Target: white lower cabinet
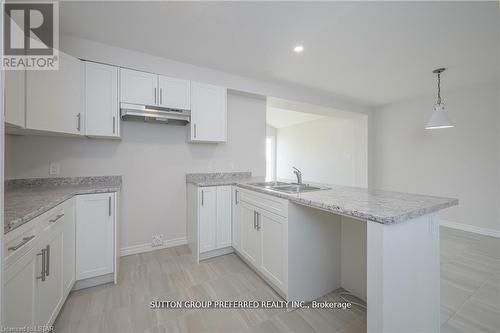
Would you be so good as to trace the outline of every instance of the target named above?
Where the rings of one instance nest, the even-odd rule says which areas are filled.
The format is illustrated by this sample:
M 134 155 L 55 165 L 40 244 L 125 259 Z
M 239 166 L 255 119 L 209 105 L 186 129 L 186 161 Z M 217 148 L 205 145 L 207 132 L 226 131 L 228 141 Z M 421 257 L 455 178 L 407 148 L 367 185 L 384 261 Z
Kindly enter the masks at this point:
M 199 187 L 199 249 L 200 253 L 223 248 L 231 246 L 231 186 L 213 186 L 209 187 Z
M 284 294 L 287 294 L 288 268 L 288 233 L 287 204 L 285 200 L 254 192 L 237 189 L 235 191 L 235 201 L 234 208 L 236 212 L 233 216 L 233 241 L 235 250 L 263 276 Z M 268 211 L 272 210 L 278 213 Z
M 58 312 L 64 301 L 63 292 L 62 258 L 63 250 L 63 234 L 61 226 L 59 224 L 50 234 L 39 250 L 40 255 L 46 257 L 38 262 L 37 272 L 41 272 L 41 278 L 37 279 L 36 294 L 36 325 L 49 325 L 54 322 Z
M 4 286 L 5 298 L 5 319 L 4 326 L 11 327 L 16 327 L 33 326 L 35 322 L 35 293 L 36 277 L 38 272 L 37 267 L 37 257 L 34 249 L 31 249 L 28 253 L 5 270 L 5 282 Z
M 217 208 L 216 187 L 204 187 L 199 190 L 200 195 L 199 218 L 199 250 L 201 253 L 216 249 L 217 235 Z
M 71 206 L 66 209 L 66 213 L 64 217 L 63 229 L 62 233 L 63 249 L 62 266 L 63 272 L 63 293 L 65 297 L 69 294 L 75 282 L 75 264 L 76 260 L 75 245 L 76 228 L 75 213 L 75 207 L 74 200 L 71 200 L 72 203 Z
M 76 201 L 76 279 L 81 280 L 106 275 L 114 272 L 114 234 L 115 214 L 114 209 L 115 193 L 102 193 L 100 194 L 77 195 Z
M 69 293 L 75 284 L 77 279 L 75 268 L 79 269 L 79 279 L 113 272 L 114 242 L 115 193 L 103 193 L 77 196 L 64 202 L 5 235 L 5 247 L 4 268 L 5 316 L 4 327 L 25 327 L 37 325 L 52 325 Z
M 260 241 L 259 233 L 257 229 L 257 213 L 255 209 L 250 205 L 245 202 L 239 202 L 238 207 L 240 220 L 241 234 L 241 252 L 245 257 L 248 261 L 256 267 L 259 265 Z
M 285 290 L 286 285 L 285 281 L 287 262 L 287 222 L 286 218 L 261 210 L 257 216 L 258 229 L 260 241 L 260 271 L 274 284 L 280 289 Z
M 241 232 L 240 211 L 238 208 L 239 202 L 239 194 L 238 190 L 235 185 L 232 190 L 232 198 L 233 196 L 232 205 L 232 247 L 238 251 L 241 251 Z
M 8 243 L 6 256 L 4 260 L 6 280 L 4 287 L 6 295 L 5 304 L 6 326 L 13 327 L 40 325 L 52 325 L 72 285 L 65 289 L 64 281 L 66 277 L 74 278 L 74 244 L 64 242 L 66 230 L 70 230 L 74 222 L 73 200 L 69 200 L 43 214 L 26 224 L 6 235 L 6 239 Z M 66 253 L 73 253 L 73 257 L 64 259 Z M 72 235 L 66 235 L 70 240 Z
M 187 193 L 187 234 L 188 244 L 198 261 L 212 257 L 233 252 L 232 247 L 232 186 L 208 186 L 200 187 L 192 184 L 188 184 Z

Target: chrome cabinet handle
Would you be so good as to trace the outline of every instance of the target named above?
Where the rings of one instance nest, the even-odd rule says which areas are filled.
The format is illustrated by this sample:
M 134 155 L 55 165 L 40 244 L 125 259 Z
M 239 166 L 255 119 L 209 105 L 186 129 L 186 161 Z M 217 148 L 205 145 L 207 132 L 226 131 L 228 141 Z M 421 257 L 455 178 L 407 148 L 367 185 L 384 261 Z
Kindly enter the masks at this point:
M 238 190 L 235 190 L 235 203 L 237 206 L 238 202 Z
M 256 228 L 256 213 L 254 210 L 254 226 L 253 226 L 255 230 Z
M 50 223 L 53 223 L 60 219 L 60 218 L 64 216 L 64 213 L 62 214 L 57 215 L 54 219 L 49 220 Z
M 196 124 L 194 124 L 194 138 L 198 137 L 197 136 L 197 133 L 196 128 L 197 130 Z
M 160 91 L 159 96 L 159 104 L 162 104 L 162 94 L 163 96 L 162 92 L 162 88 L 160 88 L 159 91 Z
M 111 205 L 112 207 L 111 202 L 111 196 L 109 196 L 108 199 L 108 214 L 111 218 L 111 212 L 112 208 Z
M 77 130 L 80 131 L 81 131 L 81 113 L 78 113 L 77 116 Z
M 45 252 L 46 258 L 46 264 L 45 271 L 45 275 L 48 276 L 50 275 L 50 245 L 47 245 L 46 248 Z
M 202 190 L 201 193 L 201 203 L 203 207 L 204 205 L 204 190 Z
M 114 115 L 113 117 L 113 132 L 111 133 L 115 134 L 115 130 L 116 124 L 115 125 L 116 121 L 116 117 Z
M 46 273 L 45 267 L 46 263 L 45 254 L 46 249 L 42 249 L 40 253 L 37 253 L 37 256 L 42 256 L 42 263 L 41 276 L 37 276 L 36 279 L 40 279 L 42 282 L 45 281 L 45 271 Z
M 261 229 L 260 218 L 260 213 L 257 212 L 256 214 L 257 218 L 256 217 L 257 221 L 257 230 L 260 230 Z
M 157 104 L 157 88 L 154 88 L 154 104 Z
M 14 246 L 8 247 L 8 251 L 15 251 L 19 249 L 21 247 L 27 243 L 32 239 L 36 237 L 33 235 L 28 237 L 23 237 L 22 241 L 18 244 Z

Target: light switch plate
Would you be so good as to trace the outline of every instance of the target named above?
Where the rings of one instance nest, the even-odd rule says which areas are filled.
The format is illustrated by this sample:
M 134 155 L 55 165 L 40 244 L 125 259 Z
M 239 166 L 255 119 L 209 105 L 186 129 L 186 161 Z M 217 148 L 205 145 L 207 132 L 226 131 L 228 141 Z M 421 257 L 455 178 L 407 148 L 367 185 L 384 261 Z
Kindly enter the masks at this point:
M 52 162 L 51 161 L 49 168 L 49 174 L 52 175 L 59 175 L 60 173 L 60 163 Z

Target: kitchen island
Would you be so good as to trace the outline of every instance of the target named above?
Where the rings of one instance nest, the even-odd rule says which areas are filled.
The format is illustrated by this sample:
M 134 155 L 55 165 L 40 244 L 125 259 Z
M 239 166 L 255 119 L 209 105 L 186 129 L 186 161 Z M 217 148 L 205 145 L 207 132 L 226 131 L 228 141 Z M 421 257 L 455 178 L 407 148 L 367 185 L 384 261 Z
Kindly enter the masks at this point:
M 188 176 L 188 198 L 197 190 L 221 185 L 233 187 L 232 246 L 239 256 L 251 266 L 288 301 L 312 301 L 341 286 L 367 302 L 367 327 L 369 332 L 439 331 L 440 318 L 439 210 L 459 204 L 457 199 L 382 191 L 342 186 L 319 184 L 329 189 L 302 193 L 285 193 L 261 186 L 256 186 L 262 179 L 205 176 L 195 179 Z M 189 227 L 189 211 L 188 207 L 188 242 L 190 242 Z

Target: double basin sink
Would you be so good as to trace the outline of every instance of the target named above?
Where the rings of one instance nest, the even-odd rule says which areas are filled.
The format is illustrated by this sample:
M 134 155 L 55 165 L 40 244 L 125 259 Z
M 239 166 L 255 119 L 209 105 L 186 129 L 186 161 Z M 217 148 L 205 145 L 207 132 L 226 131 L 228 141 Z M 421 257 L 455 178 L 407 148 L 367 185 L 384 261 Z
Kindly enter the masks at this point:
M 331 188 L 326 187 L 313 186 L 308 184 L 303 184 L 291 183 L 275 181 L 271 181 L 269 182 L 264 182 L 248 183 L 250 185 L 279 192 L 291 194 L 296 193 L 310 192 L 312 191 L 327 190 Z

